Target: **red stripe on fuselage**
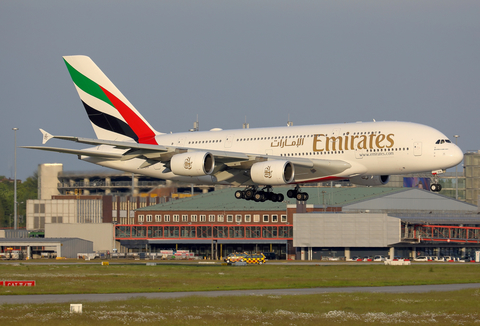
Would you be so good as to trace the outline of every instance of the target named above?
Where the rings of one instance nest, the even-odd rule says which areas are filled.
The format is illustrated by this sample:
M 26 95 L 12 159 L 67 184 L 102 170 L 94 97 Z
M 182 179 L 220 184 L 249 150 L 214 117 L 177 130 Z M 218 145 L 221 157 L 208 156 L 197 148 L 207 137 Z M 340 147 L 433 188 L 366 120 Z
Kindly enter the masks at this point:
M 151 144 L 158 145 L 155 139 L 155 134 L 141 118 L 131 110 L 131 109 L 115 96 L 107 90 L 100 86 L 102 90 L 117 110 L 122 116 L 138 137 L 138 142 L 142 144 Z

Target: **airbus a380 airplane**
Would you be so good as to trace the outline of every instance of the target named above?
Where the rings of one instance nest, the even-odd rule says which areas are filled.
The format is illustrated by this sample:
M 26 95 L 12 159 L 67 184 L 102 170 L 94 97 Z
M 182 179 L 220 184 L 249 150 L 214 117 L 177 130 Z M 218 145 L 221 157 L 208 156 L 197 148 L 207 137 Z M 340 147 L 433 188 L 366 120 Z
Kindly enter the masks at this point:
M 283 194 L 273 192 L 272 186 L 285 185 L 295 185 L 286 196 L 307 201 L 308 194 L 301 191 L 299 185 L 305 183 L 349 179 L 351 183 L 363 185 L 381 185 L 387 183 L 391 174 L 430 172 L 434 175 L 460 163 L 463 158 L 463 152 L 442 133 L 435 129 L 421 124 L 402 122 L 373 122 L 228 130 L 214 129 L 202 132 L 168 133 L 157 132 L 122 94 L 88 56 L 65 56 L 64 60 L 98 139 L 91 139 L 67 136 L 54 136 L 42 130 L 44 144 L 52 138 L 67 140 L 95 146 L 82 150 L 37 146 L 26 146 L 30 148 L 78 155 L 79 159 L 106 167 L 173 181 L 197 184 L 218 184 L 245 185 L 245 189 L 234 193 L 238 199 L 283 201 Z M 440 186 L 433 182 L 431 191 L 439 191 Z

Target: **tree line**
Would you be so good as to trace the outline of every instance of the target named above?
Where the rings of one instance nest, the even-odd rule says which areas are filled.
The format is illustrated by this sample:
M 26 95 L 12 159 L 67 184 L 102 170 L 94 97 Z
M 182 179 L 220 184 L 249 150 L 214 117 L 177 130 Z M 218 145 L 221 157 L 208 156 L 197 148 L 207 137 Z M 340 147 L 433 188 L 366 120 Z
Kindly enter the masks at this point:
M 14 181 L 3 176 L 0 176 L 0 228 L 7 228 L 14 227 Z M 29 177 L 23 182 L 17 179 L 17 214 L 18 218 L 17 225 L 19 227 L 25 227 L 26 221 L 26 204 L 28 199 L 38 199 L 38 176 L 36 171 L 33 176 Z

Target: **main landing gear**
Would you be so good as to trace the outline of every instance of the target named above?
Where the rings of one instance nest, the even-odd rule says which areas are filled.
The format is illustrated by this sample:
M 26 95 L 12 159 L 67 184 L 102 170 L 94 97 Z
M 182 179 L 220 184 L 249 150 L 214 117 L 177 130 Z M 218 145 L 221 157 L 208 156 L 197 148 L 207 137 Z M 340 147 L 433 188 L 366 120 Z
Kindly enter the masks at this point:
M 296 185 L 295 189 L 291 189 L 287 191 L 287 197 L 290 198 L 295 198 L 299 201 L 306 201 L 310 198 L 309 197 L 308 193 L 302 192 L 300 191 L 300 187 Z
M 266 186 L 260 190 L 255 186 L 250 186 L 243 190 L 239 190 L 235 192 L 236 199 L 254 200 L 256 202 L 264 202 L 268 200 L 275 202 L 282 202 L 284 199 L 284 195 L 280 193 L 274 193 L 272 190 L 272 186 Z M 295 189 L 291 189 L 287 191 L 287 196 L 290 198 L 294 198 L 300 201 L 308 201 L 309 197 L 308 193 L 302 192 L 299 186 L 296 186 Z
M 238 199 L 253 200 L 256 202 L 264 202 L 268 200 L 275 202 L 282 202 L 284 199 L 284 195 L 280 193 L 274 193 L 271 186 L 267 186 L 258 191 L 257 186 L 251 186 L 242 191 L 240 190 L 235 192 L 235 197 Z

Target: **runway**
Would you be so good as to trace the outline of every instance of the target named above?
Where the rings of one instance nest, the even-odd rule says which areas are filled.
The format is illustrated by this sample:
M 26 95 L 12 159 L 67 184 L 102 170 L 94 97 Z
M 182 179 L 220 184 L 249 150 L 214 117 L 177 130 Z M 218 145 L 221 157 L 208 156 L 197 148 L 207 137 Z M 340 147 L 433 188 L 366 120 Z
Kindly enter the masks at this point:
M 436 291 L 452 291 L 466 289 L 476 289 L 480 288 L 480 283 L 469 283 L 465 284 L 454 284 L 403 286 L 365 287 L 342 287 L 336 288 L 332 287 L 322 288 L 292 289 L 249 290 L 213 291 L 183 292 L 164 292 L 142 293 L 126 293 L 104 294 L 56 294 L 34 295 L 0 295 L 0 304 L 31 304 L 54 303 L 70 303 L 93 302 L 124 300 L 141 297 L 152 299 L 167 299 L 187 297 L 190 296 L 211 297 L 251 295 L 255 296 L 268 295 L 304 295 L 328 293 L 353 293 L 358 292 L 381 293 L 420 293 Z

